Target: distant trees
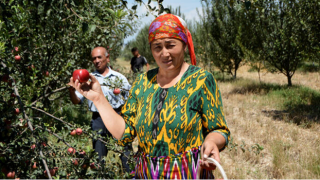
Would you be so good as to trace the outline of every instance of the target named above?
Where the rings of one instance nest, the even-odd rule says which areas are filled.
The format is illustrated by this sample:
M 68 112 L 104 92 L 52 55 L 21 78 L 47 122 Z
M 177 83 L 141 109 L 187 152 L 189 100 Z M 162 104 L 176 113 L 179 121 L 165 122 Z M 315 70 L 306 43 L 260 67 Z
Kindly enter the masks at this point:
M 203 6 L 204 14 L 200 16 L 202 29 L 207 31 L 197 35 L 204 38 L 198 43 L 207 46 L 209 40 L 210 51 L 208 56 L 214 57 L 212 63 L 222 71 L 227 71 L 236 78 L 237 70 L 242 62 L 248 61 L 260 70 L 262 67 L 261 61 L 265 61 L 268 68 L 284 74 L 288 80 L 288 85 L 292 87 L 292 77 L 299 66 L 308 59 L 315 59 L 319 54 L 319 12 L 315 10 L 319 7 L 317 0 L 304 1 L 292 0 L 266 0 L 248 1 L 204 0 Z
M 292 78 L 298 68 L 307 62 L 317 62 L 320 67 L 320 10 L 320 5 L 319 0 L 310 0 L 306 1 L 292 0 L 244 0 L 240 1 L 228 0 L 202 0 L 202 9 L 198 13 L 200 21 L 187 21 L 188 27 L 192 34 L 194 42 L 197 59 L 207 70 L 211 71 L 213 66 L 217 67 L 221 72 L 226 72 L 237 78 L 237 71 L 242 64 L 247 63 L 260 73 L 261 69 L 266 69 L 271 72 L 276 72 L 284 74 L 287 77 L 288 85 L 292 87 Z M 128 46 L 137 46 L 144 51 L 145 56 L 150 56 L 149 60 L 153 59 L 149 48 L 147 39 L 148 33 L 148 26 L 145 26 L 140 32 L 135 40 L 128 43 Z M 175 9 L 169 7 L 172 13 L 183 17 L 179 8 Z
M 221 71 L 226 71 L 232 75 L 236 78 L 238 69 L 240 65 L 244 58 L 244 53 L 239 44 L 241 32 L 241 21 L 242 23 L 241 15 L 244 11 L 240 4 L 236 3 L 230 4 L 225 0 L 204 0 L 205 3 L 203 3 L 205 10 L 201 20 L 203 26 L 204 32 L 203 36 L 208 38 L 203 38 L 204 44 L 206 46 L 214 46 L 208 49 L 212 50 L 211 55 L 215 54 L 213 62 Z M 202 18 L 207 18 L 206 21 Z
M 262 48 L 259 52 L 266 61 L 279 72 L 285 75 L 288 81 L 288 85 L 292 87 L 292 77 L 299 66 L 304 61 L 308 58 L 311 47 L 310 41 L 308 39 L 309 34 L 307 30 L 307 26 L 304 22 L 304 15 L 300 2 L 296 0 L 283 0 L 279 1 L 266 1 L 262 4 L 264 8 L 261 10 L 256 10 L 256 14 L 263 19 L 259 22 L 255 22 L 256 34 L 264 34 L 260 42 L 256 43 L 261 43 L 260 47 Z

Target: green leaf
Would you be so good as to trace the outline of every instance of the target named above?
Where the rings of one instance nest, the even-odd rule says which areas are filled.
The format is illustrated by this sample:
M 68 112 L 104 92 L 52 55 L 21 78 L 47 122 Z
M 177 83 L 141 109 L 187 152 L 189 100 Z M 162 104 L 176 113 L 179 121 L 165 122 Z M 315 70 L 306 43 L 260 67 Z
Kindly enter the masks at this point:
M 106 8 L 106 11 L 112 15 L 113 15 L 114 17 L 115 13 L 112 9 L 108 8 Z
M 131 7 L 133 8 L 131 9 L 136 10 L 137 9 L 137 5 L 135 5 Z
M 96 25 L 92 24 L 90 25 L 89 26 L 89 32 L 91 32 L 95 31 L 96 27 Z

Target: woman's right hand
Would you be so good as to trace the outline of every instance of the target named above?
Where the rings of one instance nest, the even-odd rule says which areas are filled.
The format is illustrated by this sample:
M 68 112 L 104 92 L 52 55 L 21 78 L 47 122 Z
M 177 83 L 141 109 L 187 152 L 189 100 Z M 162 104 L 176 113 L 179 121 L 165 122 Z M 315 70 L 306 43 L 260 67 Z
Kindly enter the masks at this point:
M 102 96 L 104 97 L 101 87 L 98 80 L 91 74 L 90 75 L 90 79 L 92 80 L 85 83 L 80 83 L 79 80 L 74 81 L 72 76 L 70 79 L 70 82 L 67 84 L 73 87 L 81 94 L 88 99 L 94 102 L 98 100 Z

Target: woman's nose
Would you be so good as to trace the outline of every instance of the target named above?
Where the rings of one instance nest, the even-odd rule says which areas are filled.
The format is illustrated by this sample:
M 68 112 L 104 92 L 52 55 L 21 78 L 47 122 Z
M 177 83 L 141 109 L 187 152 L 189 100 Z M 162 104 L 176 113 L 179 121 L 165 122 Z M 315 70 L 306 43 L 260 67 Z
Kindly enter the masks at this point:
M 162 55 L 165 57 L 171 56 L 170 55 L 169 50 L 168 49 L 164 47 L 162 51 Z

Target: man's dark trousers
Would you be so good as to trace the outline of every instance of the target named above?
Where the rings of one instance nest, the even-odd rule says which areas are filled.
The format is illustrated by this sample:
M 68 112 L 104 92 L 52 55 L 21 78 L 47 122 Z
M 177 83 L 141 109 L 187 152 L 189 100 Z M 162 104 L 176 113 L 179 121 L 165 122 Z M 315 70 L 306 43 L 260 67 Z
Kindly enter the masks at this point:
M 98 112 L 93 112 L 92 116 L 91 127 L 93 131 L 98 131 L 98 134 L 105 137 L 112 137 L 111 133 L 108 131 L 103 122 Z M 107 156 L 108 152 L 108 150 L 105 144 L 99 140 L 95 139 L 92 139 L 93 147 L 95 150 L 95 152 L 98 152 L 99 157 L 100 161 L 103 157 L 103 156 Z M 130 150 L 132 150 L 132 147 L 126 146 L 124 152 L 125 156 L 122 153 L 121 156 L 120 156 L 124 170 L 125 171 L 130 173 L 130 168 L 128 164 L 127 163 L 128 159 L 125 157 L 127 156 L 130 154 Z M 121 108 L 117 108 L 119 109 L 115 109 L 116 112 L 119 113 Z

